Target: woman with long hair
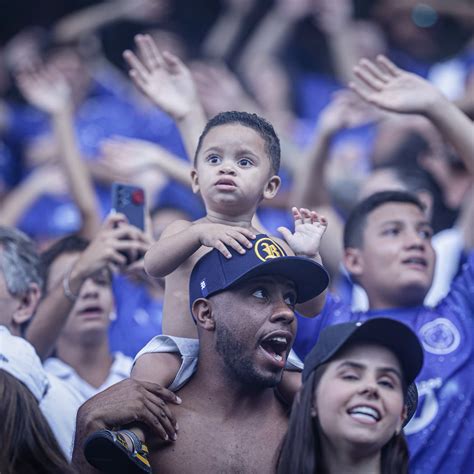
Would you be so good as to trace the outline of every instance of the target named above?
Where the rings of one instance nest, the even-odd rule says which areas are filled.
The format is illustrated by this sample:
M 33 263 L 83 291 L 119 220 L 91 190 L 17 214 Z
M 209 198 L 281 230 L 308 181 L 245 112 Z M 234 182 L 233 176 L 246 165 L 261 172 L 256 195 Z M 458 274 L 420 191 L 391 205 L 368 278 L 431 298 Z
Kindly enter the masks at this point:
M 394 320 L 383 318 L 375 318 L 365 322 L 337 324 L 323 329 L 315 346 L 306 358 L 303 374 L 303 386 L 295 400 L 290 417 L 289 428 L 283 443 L 278 465 L 278 474 L 338 474 L 342 473 L 361 474 L 407 474 L 409 455 L 402 429 L 416 409 L 417 397 L 416 387 L 413 383 L 423 364 L 423 351 L 417 336 L 405 325 Z
M 38 401 L 29 389 L 21 382 L 7 371 L 0 369 L 0 474 L 71 474 L 75 472 L 67 461 L 38 405 Z

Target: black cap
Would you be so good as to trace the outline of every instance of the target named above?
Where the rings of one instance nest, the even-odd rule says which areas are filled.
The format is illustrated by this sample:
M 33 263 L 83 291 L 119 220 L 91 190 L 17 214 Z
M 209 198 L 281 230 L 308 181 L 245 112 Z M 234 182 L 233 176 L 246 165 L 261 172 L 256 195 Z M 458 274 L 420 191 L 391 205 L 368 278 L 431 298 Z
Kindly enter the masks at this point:
M 407 391 L 405 398 L 408 409 L 408 414 L 405 425 L 416 411 L 418 395 L 414 382 L 423 365 L 423 349 L 416 334 L 405 324 L 389 318 L 373 318 L 363 322 L 350 322 L 329 326 L 323 329 L 316 344 L 305 359 L 302 377 L 305 383 L 311 372 L 321 365 L 329 361 L 343 348 L 348 344 L 356 341 L 376 343 L 389 349 L 396 355 L 401 365 L 405 382 L 407 386 Z
M 207 253 L 196 263 L 191 274 L 189 295 L 191 307 L 196 299 L 209 297 L 234 285 L 255 277 L 265 275 L 276 275 L 286 277 L 295 284 L 297 295 L 297 303 L 302 303 L 317 296 L 327 288 L 329 281 L 328 272 L 320 265 L 307 257 L 288 256 L 280 245 L 265 234 L 259 234 L 252 242 L 252 248 L 246 250 L 245 254 L 240 254 L 230 247 L 232 258 L 226 258 L 218 251 L 214 249 Z

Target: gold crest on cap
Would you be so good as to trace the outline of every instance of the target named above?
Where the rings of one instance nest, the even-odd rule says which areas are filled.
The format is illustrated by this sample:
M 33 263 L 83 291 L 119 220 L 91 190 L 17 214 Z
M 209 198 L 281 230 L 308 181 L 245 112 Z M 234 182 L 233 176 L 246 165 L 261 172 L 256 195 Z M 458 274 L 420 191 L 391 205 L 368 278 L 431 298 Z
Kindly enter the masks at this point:
M 254 245 L 255 254 L 260 260 L 265 261 L 270 259 L 279 258 L 287 255 L 281 246 L 277 243 L 268 237 L 265 237 L 258 240 Z

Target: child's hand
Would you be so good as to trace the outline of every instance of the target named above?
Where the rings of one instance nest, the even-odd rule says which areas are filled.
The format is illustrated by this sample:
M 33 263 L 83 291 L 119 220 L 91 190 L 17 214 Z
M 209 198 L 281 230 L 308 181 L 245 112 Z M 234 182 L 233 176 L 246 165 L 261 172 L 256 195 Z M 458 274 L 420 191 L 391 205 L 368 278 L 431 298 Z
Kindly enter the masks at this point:
M 42 111 L 49 114 L 53 114 L 61 112 L 67 109 L 71 104 L 71 97 L 70 88 L 63 76 L 56 70 L 49 68 L 42 68 L 33 72 L 23 72 L 17 76 L 17 84 L 21 92 L 27 101 L 32 105 Z
M 124 52 L 124 57 L 130 67 L 129 73 L 136 86 L 158 106 L 176 120 L 180 120 L 188 114 L 198 100 L 194 81 L 188 68 L 175 56 L 168 52 L 161 53 L 152 39 L 149 35 L 137 35 L 135 39 L 138 50 L 138 56 L 128 50 Z
M 288 229 L 284 227 L 279 227 L 278 230 L 283 236 L 285 240 L 296 255 L 305 256 L 311 258 L 319 258 L 319 251 L 321 239 L 327 227 L 327 221 L 323 216 L 319 216 L 316 212 L 303 208 L 299 209 L 293 206 L 292 210 L 295 223 L 295 232 L 293 233 Z
M 227 247 L 235 249 L 238 253 L 243 254 L 246 252 L 245 247 L 249 249 L 253 246 L 250 241 L 256 237 L 254 233 L 248 229 L 221 224 L 207 223 L 194 224 L 195 229 L 198 233 L 199 239 L 202 245 L 214 248 L 221 252 L 226 258 L 231 258 L 231 254 Z
M 435 104 L 444 99 L 441 93 L 427 81 L 419 76 L 401 69 L 384 56 L 377 56 L 377 63 L 362 58 L 358 65 L 354 67 L 354 73 L 363 84 L 352 82 L 348 85 L 366 101 L 376 106 L 393 112 L 404 113 L 414 113 L 427 114 Z

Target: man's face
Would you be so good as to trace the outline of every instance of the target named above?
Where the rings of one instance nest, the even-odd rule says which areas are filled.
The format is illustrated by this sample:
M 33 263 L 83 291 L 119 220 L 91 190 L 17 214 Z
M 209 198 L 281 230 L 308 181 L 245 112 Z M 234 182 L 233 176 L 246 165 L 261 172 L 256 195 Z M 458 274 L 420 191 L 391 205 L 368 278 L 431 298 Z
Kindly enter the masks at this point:
M 113 305 L 113 297 L 111 287 L 110 273 L 105 268 L 86 280 L 83 284 L 80 290 L 79 295 L 70 312 L 66 323 L 60 335 L 67 338 L 76 340 L 84 337 L 89 337 L 92 333 L 101 334 L 106 332 L 110 322 L 109 316 Z M 48 288 L 48 292 L 60 283 L 70 270 L 78 258 L 79 253 L 66 253 L 59 256 L 52 264 L 50 270 L 50 276 L 47 283 Z
M 20 303 L 17 298 L 16 298 L 9 293 L 6 283 L 4 275 L 2 270 L 0 268 L 0 309 L 1 307 L 0 316 L 0 324 L 5 326 L 11 330 L 11 326 L 13 318 L 13 314 L 19 306 Z M 0 253 L 4 251 L 0 247 Z
M 279 383 L 296 331 L 296 319 L 294 313 L 294 307 L 297 296 L 293 283 L 286 279 L 274 276 L 266 276 L 252 279 L 211 297 L 212 303 L 212 310 L 215 315 L 216 333 L 216 351 L 222 358 L 228 374 L 242 383 L 257 388 L 272 387 Z
M 261 200 L 272 176 L 270 160 L 265 149 L 265 141 L 257 132 L 250 128 L 239 124 L 228 124 L 213 127 L 205 137 L 196 161 L 196 169 L 193 173 L 194 191 L 200 191 L 208 209 L 220 211 L 227 213 L 233 209 L 252 208 Z M 278 177 L 273 177 L 273 180 L 279 181 Z
M 356 250 L 359 256 L 359 262 L 355 268 L 349 268 L 367 292 L 372 309 L 401 306 L 409 306 L 422 304 L 424 298 L 432 283 L 435 260 L 435 254 L 431 242 L 432 229 L 424 214 L 417 206 L 407 203 L 388 203 L 380 206 L 368 215 L 363 236 L 362 248 Z

